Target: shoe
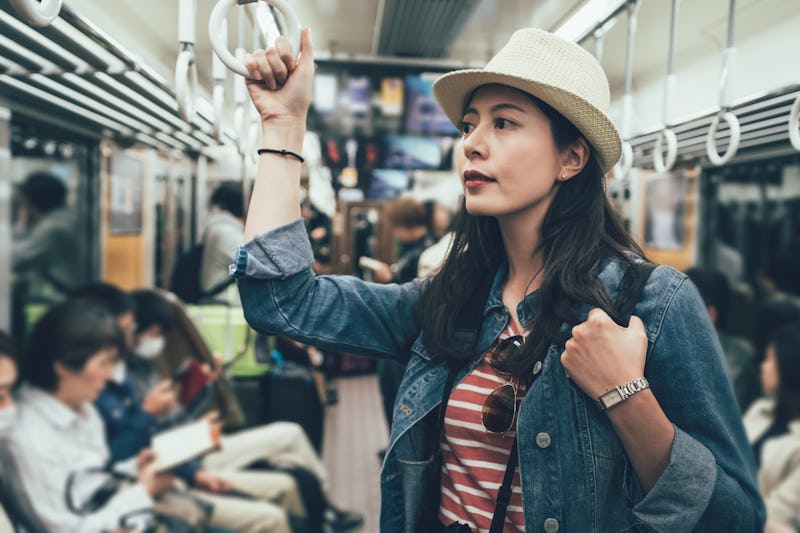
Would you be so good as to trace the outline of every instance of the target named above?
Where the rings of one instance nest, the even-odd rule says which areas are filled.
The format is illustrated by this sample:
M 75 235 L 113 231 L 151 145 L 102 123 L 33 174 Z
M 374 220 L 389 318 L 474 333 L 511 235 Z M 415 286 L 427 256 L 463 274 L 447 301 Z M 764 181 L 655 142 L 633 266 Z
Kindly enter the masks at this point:
M 355 512 L 329 508 L 325 514 L 325 522 L 333 532 L 340 532 L 349 531 L 363 526 L 364 520 L 361 514 Z

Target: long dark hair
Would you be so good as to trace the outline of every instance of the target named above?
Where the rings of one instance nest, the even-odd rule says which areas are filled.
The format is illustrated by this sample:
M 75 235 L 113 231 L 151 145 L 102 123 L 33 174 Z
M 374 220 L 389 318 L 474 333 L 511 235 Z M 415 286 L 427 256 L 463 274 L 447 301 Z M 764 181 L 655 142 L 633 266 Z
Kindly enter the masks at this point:
M 590 159 L 581 172 L 560 185 L 542 223 L 539 245 L 534 254 L 542 253 L 543 267 L 538 303 L 530 334 L 520 355 L 508 361 L 503 370 L 515 375 L 521 375 L 529 370 L 533 360 L 555 340 L 561 323 L 572 321 L 573 305 L 583 301 L 613 314 L 613 303 L 595 274 L 601 259 L 611 253 L 627 261 L 626 250 L 644 256 L 643 252 L 626 231 L 620 218 L 606 196 L 603 171 L 593 152 Z M 492 278 L 505 255 L 498 223 L 494 217 L 468 215 L 463 199 L 455 223 L 455 237 L 447 258 L 421 299 L 418 312 L 426 348 L 455 362 L 468 360 L 475 355 L 458 350 L 454 335 L 459 310 L 466 307 L 472 295 L 469 288 L 480 287 L 487 278 Z M 563 152 L 583 136 L 576 127 L 551 106 L 531 96 L 532 101 L 548 118 L 556 147 Z
M 787 422 L 800 418 L 800 321 L 780 326 L 771 336 L 769 344 L 774 348 L 778 370 L 779 380 L 775 416 Z

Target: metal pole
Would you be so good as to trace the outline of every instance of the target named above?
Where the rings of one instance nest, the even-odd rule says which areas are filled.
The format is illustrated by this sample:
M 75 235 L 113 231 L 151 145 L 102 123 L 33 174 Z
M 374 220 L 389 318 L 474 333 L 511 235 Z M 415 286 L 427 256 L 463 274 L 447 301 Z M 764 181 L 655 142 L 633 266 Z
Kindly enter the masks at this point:
M 10 140 L 10 127 L 11 111 L 7 101 L 0 98 L 0 249 L 3 249 L 0 253 L 0 330 L 7 331 L 11 330 L 12 296 L 12 259 L 11 255 L 12 239 L 12 211 L 11 206 L 12 188 Z

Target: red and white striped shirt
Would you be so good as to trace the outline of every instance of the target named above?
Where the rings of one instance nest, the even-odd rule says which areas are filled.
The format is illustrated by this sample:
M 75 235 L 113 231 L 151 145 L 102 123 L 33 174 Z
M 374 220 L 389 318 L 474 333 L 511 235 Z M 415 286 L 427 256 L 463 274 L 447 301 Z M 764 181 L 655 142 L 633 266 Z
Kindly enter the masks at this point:
M 439 519 L 445 526 L 455 522 L 467 523 L 473 532 L 488 533 L 495 510 L 498 491 L 504 476 L 514 438 L 517 419 L 516 414 L 511 430 L 502 435 L 492 433 L 486 430 L 482 423 L 482 408 L 487 396 L 495 389 L 510 382 L 510 378 L 499 373 L 490 365 L 491 352 L 487 352 L 481 362 L 454 388 L 447 403 L 442 441 L 442 489 Z M 512 496 L 507 510 L 503 533 L 525 533 L 524 518 L 519 467 L 517 467 L 512 483 Z M 525 391 L 525 384 L 517 382 L 517 413 Z M 510 324 L 499 336 L 497 343 L 508 337 L 516 334 Z

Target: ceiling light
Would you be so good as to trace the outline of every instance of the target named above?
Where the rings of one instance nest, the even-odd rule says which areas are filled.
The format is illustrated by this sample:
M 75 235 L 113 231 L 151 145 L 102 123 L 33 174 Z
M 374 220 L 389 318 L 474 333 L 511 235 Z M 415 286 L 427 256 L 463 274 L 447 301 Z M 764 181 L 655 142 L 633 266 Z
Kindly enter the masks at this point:
M 569 17 L 555 32 L 556 35 L 568 40 L 579 42 L 587 35 L 595 30 L 597 26 L 623 5 L 629 0 L 588 0 L 585 4 Z

